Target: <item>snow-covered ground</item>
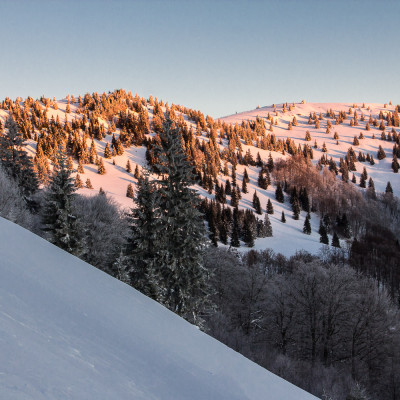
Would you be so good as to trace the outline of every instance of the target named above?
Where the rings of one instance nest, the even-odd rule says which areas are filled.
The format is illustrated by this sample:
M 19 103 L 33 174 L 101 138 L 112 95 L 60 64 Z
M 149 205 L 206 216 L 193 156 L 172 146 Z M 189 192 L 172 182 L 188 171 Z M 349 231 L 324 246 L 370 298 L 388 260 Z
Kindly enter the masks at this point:
M 17 225 L 0 218 L 0 393 L 0 399 L 11 400 L 103 400 L 117 399 L 226 400 L 273 400 L 311 400 L 315 397 L 279 378 L 213 339 L 160 305 L 124 284 L 54 246 Z
M 317 141 L 318 149 L 313 149 L 315 163 L 324 154 L 339 162 L 340 156 L 344 158 L 349 147 L 353 147 L 357 155 L 359 151 L 372 154 L 376 164 L 372 166 L 367 162 L 357 162 L 355 175 L 358 183 L 364 166 L 374 182 L 376 190 L 383 192 L 390 180 L 395 195 L 400 196 L 400 173 L 394 173 L 391 168 L 393 142 L 381 140 L 381 131 L 372 125 L 370 131 L 365 131 L 365 126 L 370 116 L 378 119 L 379 113 L 394 112 L 395 106 L 371 103 L 350 103 L 296 103 L 291 111 L 283 112 L 283 103 L 276 104 L 277 116 L 273 106 L 267 106 L 221 118 L 223 122 L 240 125 L 244 121 L 254 121 L 257 117 L 265 119 L 267 135 L 270 122 L 266 120 L 268 115 L 278 120 L 278 125 L 272 127 L 276 139 L 293 139 L 297 146 L 307 144 L 311 146 Z M 269 198 L 276 213 L 270 216 L 274 237 L 256 240 L 255 249 L 271 248 L 277 253 L 281 253 L 286 256 L 291 256 L 298 250 L 305 250 L 316 254 L 321 248 L 318 231 L 319 219 L 315 213 L 311 217 L 312 231 L 311 235 L 302 234 L 305 215 L 302 211 L 299 221 L 293 220 L 291 208 L 287 201 L 283 205 L 275 201 L 275 187 L 271 186 L 266 190 L 260 189 L 257 184 L 259 167 L 237 165 L 237 181 L 240 186 L 245 167 L 249 175 L 248 194 L 242 194 L 239 208 L 252 208 L 252 200 L 255 189 L 259 197 L 264 213 Z M 116 165 L 112 163 L 113 159 L 103 159 L 106 170 L 106 175 L 99 175 L 97 167 L 91 164 L 83 166 L 85 173 L 80 175 L 83 182 L 89 177 L 94 189 L 83 188 L 78 191 L 85 195 L 97 194 L 100 187 L 125 209 L 133 206 L 133 201 L 125 196 L 129 182 L 136 188 L 136 180 L 133 175 L 136 163 L 140 168 L 145 165 L 145 147 L 132 147 L 125 149 L 124 155 L 114 157 Z M 351 114 L 341 125 L 335 125 L 335 121 L 330 119 L 332 126 L 330 134 L 326 133 L 327 121 L 326 112 L 332 109 L 338 117 L 339 111 L 348 112 L 350 108 L 357 111 L 359 126 L 350 126 Z M 66 100 L 59 100 L 57 111 L 50 106 L 47 118 L 58 118 L 64 124 L 65 118 Z M 258 152 L 263 160 L 267 161 L 270 152 L 256 147 L 245 145 L 242 140 L 243 154 L 249 149 L 255 159 Z M 98 155 L 103 156 L 106 144 L 111 142 L 111 136 L 107 135 L 102 142 L 95 140 Z M 319 128 L 308 124 L 309 114 L 314 113 L 323 115 Z M 379 161 L 376 156 L 379 145 L 383 146 L 387 157 Z M 70 123 L 74 117 L 81 118 L 80 114 L 75 114 L 76 106 L 71 104 L 71 113 L 67 117 Z M 273 151 L 272 156 L 275 161 L 289 156 Z M 354 135 L 358 137 L 362 131 L 365 139 L 359 139 L 359 146 L 353 146 Z M 36 143 L 30 140 L 27 149 L 34 155 Z M 202 187 L 196 187 L 202 196 L 213 198 Z M 292 121 L 295 115 L 298 124 L 288 131 L 288 123 Z M 285 212 L 287 224 L 280 223 L 281 211 Z M 126 164 L 129 159 L 132 167 L 132 173 L 126 172 Z M 8 113 L 0 109 L 0 117 L 4 122 Z M 306 130 L 310 131 L 311 141 L 305 142 Z M 321 148 L 324 142 L 328 151 L 322 154 Z M 336 131 L 339 136 L 338 145 L 333 136 Z M 220 174 L 219 179 L 223 184 L 227 178 Z M 152 107 L 148 106 L 150 121 L 152 118 Z M 228 144 L 224 138 L 220 151 Z M 208 141 L 205 133 L 198 139 Z M 184 119 L 196 129 L 195 124 L 187 120 L 186 115 Z M 391 131 L 392 127 L 386 127 L 386 133 Z M 395 126 L 395 131 L 399 134 L 400 128 Z M 360 121 L 363 113 L 366 121 Z M 115 134 L 118 138 L 119 128 Z M 90 147 L 90 139 L 86 142 Z M 350 180 L 353 173 L 349 172 Z M 249 249 L 242 246 L 241 250 Z M 371 139 L 374 133 L 376 139 Z M 107 121 L 100 121 L 106 125 Z

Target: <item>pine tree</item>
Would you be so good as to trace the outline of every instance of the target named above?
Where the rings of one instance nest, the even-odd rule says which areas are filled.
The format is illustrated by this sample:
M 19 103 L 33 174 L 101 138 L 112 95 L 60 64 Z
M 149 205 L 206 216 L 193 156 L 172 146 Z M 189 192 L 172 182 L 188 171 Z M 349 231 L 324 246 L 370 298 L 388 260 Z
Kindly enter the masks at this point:
M 267 208 L 266 206 L 267 213 L 271 215 L 274 214 L 274 209 L 272 203 L 270 199 L 268 199 L 267 204 Z
M 86 186 L 86 188 L 91 189 L 93 189 L 93 187 L 89 178 L 88 177 L 85 184 Z
M 243 177 L 242 186 L 242 192 L 246 194 L 247 192 L 248 194 L 247 185 L 247 179 L 246 181 L 245 177 Z
M 307 214 L 304 224 L 303 229 L 303 233 L 308 234 L 306 235 L 311 235 L 311 231 L 310 216 L 311 215 Z
M 28 198 L 38 190 L 38 179 L 34 170 L 34 166 L 31 158 L 23 148 L 25 140 L 21 131 L 12 117 L 10 116 L 5 124 L 6 131 L 0 137 L 0 162 L 5 171 L 11 178 L 15 179 L 21 189 L 24 196 Z
M 129 173 L 131 173 L 132 170 L 130 160 L 128 160 L 126 166 L 126 171 Z
M 235 207 L 233 213 L 233 223 L 232 228 L 231 241 L 230 245 L 233 247 L 240 247 L 240 236 L 239 217 L 239 212 L 237 207 Z
M 341 247 L 340 244 L 339 238 L 336 232 L 334 232 L 332 239 L 331 245 L 334 247 L 340 248 Z
M 261 204 L 258 196 L 256 190 L 253 195 L 253 206 L 257 214 L 262 214 Z
M 252 220 L 252 213 L 250 212 L 245 212 L 244 222 L 243 227 L 243 240 L 248 247 L 254 247 L 255 241 L 254 243 L 255 236 L 253 231 Z
M 159 265 L 156 264 L 156 254 L 160 247 L 160 237 L 159 233 L 161 228 L 159 219 L 160 211 L 158 204 L 159 200 L 156 195 L 154 183 L 149 181 L 148 174 L 138 180 L 136 195 L 134 197 L 135 207 L 131 209 L 130 220 L 130 225 L 131 233 L 129 238 L 126 252 L 127 262 L 127 271 L 132 285 L 138 290 L 150 297 L 156 300 L 160 300 L 161 292 L 161 287 L 159 283 L 161 276 Z
M 159 176 L 155 183 L 156 202 L 158 210 L 156 214 L 158 227 L 153 233 L 157 242 L 156 250 L 152 256 L 156 270 L 155 276 L 161 277 L 157 283 L 159 290 L 158 299 L 170 309 L 180 315 L 193 320 L 204 303 L 208 286 L 208 275 L 202 263 L 202 255 L 205 245 L 205 229 L 202 216 L 197 207 L 200 202 L 198 195 L 195 190 L 189 187 L 195 183 L 192 166 L 188 162 L 182 144 L 182 137 L 179 129 L 168 115 L 163 125 L 163 131 L 159 134 L 160 144 L 154 148 L 158 162 L 154 167 Z
M 48 232 L 49 241 L 64 250 L 78 256 L 83 253 L 83 245 L 78 222 L 73 211 L 73 204 L 76 188 L 73 182 L 70 171 L 67 167 L 67 157 L 64 146 L 61 146 L 57 156 L 57 163 L 54 168 L 48 188 L 45 194 L 45 199 L 42 214 L 42 222 L 44 226 L 44 231 Z
M 231 206 L 235 208 L 236 207 L 239 205 L 239 199 L 237 194 L 237 190 L 234 188 L 233 188 L 231 196 Z
M 286 223 L 286 220 L 284 212 L 282 211 L 281 217 L 281 221 L 282 223 Z
M 79 160 L 78 165 L 77 171 L 79 174 L 83 174 L 85 173 L 83 165 L 84 164 L 80 161 L 82 160 Z
M 140 173 L 138 165 L 136 164 L 135 170 L 134 173 L 134 177 L 137 179 L 141 178 L 140 177 Z
M 264 217 L 264 227 L 265 237 L 272 237 L 273 235 L 272 227 L 268 214 L 266 213 Z
M 329 239 L 327 234 L 327 230 L 325 226 L 321 220 L 320 222 L 320 226 L 319 230 L 320 238 L 320 243 L 327 244 L 328 246 L 329 242 Z
M 282 183 L 278 182 L 276 191 L 275 192 L 275 196 L 277 201 L 281 203 L 285 202 L 284 201 L 284 196 L 281 184 Z
M 378 153 L 377 151 L 377 156 L 378 160 L 382 160 L 382 159 L 386 158 L 386 154 L 383 148 L 381 147 L 383 146 L 379 146 Z
M 104 158 L 109 159 L 111 158 L 111 152 L 110 148 L 109 143 L 107 143 L 104 151 Z
M 104 175 L 106 172 L 106 170 L 103 163 L 103 159 L 101 158 L 100 157 L 98 164 L 98 172 L 100 175 Z
M 77 189 L 81 188 L 83 187 L 83 183 L 81 179 L 79 174 L 77 174 L 76 177 L 75 182 L 74 184 Z
M 393 194 L 393 190 L 390 182 L 391 181 L 387 182 L 387 185 L 385 189 L 385 193 L 388 193 Z
M 129 183 L 127 188 L 126 197 L 130 198 L 134 198 L 134 192 L 133 187 L 131 183 Z

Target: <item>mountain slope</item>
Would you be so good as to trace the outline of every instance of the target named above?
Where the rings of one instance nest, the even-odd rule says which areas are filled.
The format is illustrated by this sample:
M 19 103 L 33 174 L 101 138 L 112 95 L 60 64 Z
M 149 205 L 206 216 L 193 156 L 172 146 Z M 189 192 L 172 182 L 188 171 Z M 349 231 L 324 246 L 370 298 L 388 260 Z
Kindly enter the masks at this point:
M 293 220 L 291 205 L 287 200 L 283 205 L 275 200 L 275 182 L 266 189 L 261 189 L 257 183 L 260 166 L 242 161 L 248 151 L 255 161 L 258 153 L 262 162 L 267 164 L 270 153 L 275 162 L 289 157 L 290 140 L 296 149 L 308 147 L 313 153 L 313 164 L 317 164 L 323 157 L 326 167 L 331 161 L 339 171 L 340 159 L 345 160 L 348 151 L 351 147 L 357 157 L 360 153 L 374 157 L 374 163 L 356 160 L 349 174 L 350 186 L 353 174 L 358 192 L 366 192 L 369 188 L 360 188 L 361 174 L 367 173 L 366 187 L 371 177 L 378 194 L 384 192 L 389 180 L 396 196 L 400 196 L 400 175 L 392 170 L 393 146 L 400 159 L 400 134 L 398 116 L 399 106 L 370 103 L 300 103 L 284 104 L 280 103 L 225 117 L 215 121 L 195 110 L 189 110 L 182 106 L 173 105 L 175 116 L 191 134 L 186 136 L 186 144 L 195 143 L 190 153 L 196 161 L 199 172 L 211 178 L 211 171 L 216 171 L 210 187 L 196 185 L 199 195 L 215 200 L 215 182 L 225 186 L 228 180 L 232 183 L 233 155 L 239 159 L 236 169 L 237 185 L 241 187 L 245 169 L 249 174 L 248 193 L 242 193 L 238 208 L 254 210 L 252 203 L 253 193 L 257 192 L 264 214 L 268 199 L 272 202 L 275 212 L 270 218 L 274 237 L 258 238 L 255 242 L 255 249 L 270 248 L 288 257 L 300 249 L 316 254 L 321 248 L 319 230 L 321 212 L 311 213 L 312 235 L 303 235 L 303 228 L 306 212 L 302 211 L 299 220 Z M 121 95 L 122 91 L 115 91 L 106 95 L 85 95 L 83 101 L 66 99 L 55 101 L 47 99 L 3 102 L 0 111 L 0 121 L 4 126 L 8 115 L 13 114 L 28 138 L 26 148 L 30 155 L 34 156 L 40 140 L 47 156 L 51 160 L 53 138 L 62 135 L 71 142 L 69 148 L 79 148 L 79 143 L 84 143 L 89 150 L 93 139 L 96 150 L 96 157 L 104 157 L 106 145 L 111 147 L 113 138 L 125 138 L 123 154 L 102 159 L 107 173 L 100 176 L 96 162 L 84 163 L 80 177 L 82 182 L 91 181 L 93 189 L 82 187 L 77 192 L 88 196 L 98 193 L 100 187 L 124 208 L 132 208 L 133 202 L 126 195 L 129 183 L 136 189 L 137 180 L 133 174 L 137 164 L 139 172 L 147 165 L 146 152 L 150 147 L 148 143 L 156 137 L 157 126 L 161 123 L 160 116 L 167 112 L 167 103 L 151 99 Z M 139 121 L 144 120 L 146 127 L 145 141 L 137 142 Z M 75 150 L 73 163 L 74 173 L 77 174 L 79 153 Z M 377 154 L 380 145 L 384 150 L 387 158 L 379 160 Z M 215 135 L 215 148 L 210 146 L 212 131 Z M 231 196 L 227 195 L 225 207 L 231 205 Z M 281 223 L 282 210 L 286 216 L 286 224 Z M 298 123 L 288 130 L 295 116 Z M 243 241 L 239 251 L 248 250 Z M 132 169 L 129 173 L 126 166 L 129 160 Z M 95 134 L 100 128 L 104 130 L 102 135 Z M 353 144 L 355 137 L 359 138 L 358 145 Z M 132 128 L 127 121 L 136 121 Z M 357 113 L 357 123 L 351 125 Z M 338 181 L 342 178 L 340 170 L 337 176 Z M 127 146 L 126 136 L 132 139 Z M 309 130 L 310 140 L 305 139 Z M 257 128 L 255 122 L 258 116 L 259 122 Z M 384 133 L 379 127 L 384 124 Z M 271 118 L 274 123 L 270 131 Z M 326 152 L 322 151 L 325 143 Z M 272 141 L 278 144 L 271 146 Z
M 261 399 L 310 400 L 314 397 L 258 366 L 200 331 L 162 306 L 129 287 L 74 257 L 9 221 L 0 218 L 0 352 L 2 359 L 0 370 L 0 392 L 2 398 L 10 400 L 80 399 L 84 400 L 162 399 Z

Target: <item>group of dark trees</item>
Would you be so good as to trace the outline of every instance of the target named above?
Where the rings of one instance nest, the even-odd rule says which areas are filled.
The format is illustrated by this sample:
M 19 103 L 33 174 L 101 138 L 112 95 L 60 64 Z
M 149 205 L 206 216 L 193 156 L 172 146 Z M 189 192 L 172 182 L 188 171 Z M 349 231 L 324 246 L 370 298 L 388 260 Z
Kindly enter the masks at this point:
M 277 374 L 321 398 L 341 400 L 356 399 L 398 399 L 400 386 L 400 337 L 398 313 L 386 289 L 379 285 L 376 280 L 356 271 L 344 262 L 345 258 L 342 250 L 331 250 L 321 258 L 305 253 L 300 253 L 288 259 L 270 250 L 259 252 L 251 250 L 242 257 L 225 249 L 210 249 L 206 256 L 206 266 L 211 273 L 214 292 L 213 299 L 219 311 L 209 319 L 209 332 L 219 340 Z

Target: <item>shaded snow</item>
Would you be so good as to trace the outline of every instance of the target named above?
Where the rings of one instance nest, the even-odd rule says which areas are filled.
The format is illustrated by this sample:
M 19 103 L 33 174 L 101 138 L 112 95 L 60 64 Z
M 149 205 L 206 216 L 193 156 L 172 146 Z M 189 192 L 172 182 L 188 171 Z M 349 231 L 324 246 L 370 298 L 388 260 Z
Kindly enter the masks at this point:
M 0 367 L 0 398 L 10 400 L 65 400 L 154 399 L 231 400 L 260 399 L 310 400 L 316 398 L 279 378 L 213 339 L 163 307 L 133 289 L 61 250 L 20 227 L 0 218 L 0 352 L 2 356 Z

